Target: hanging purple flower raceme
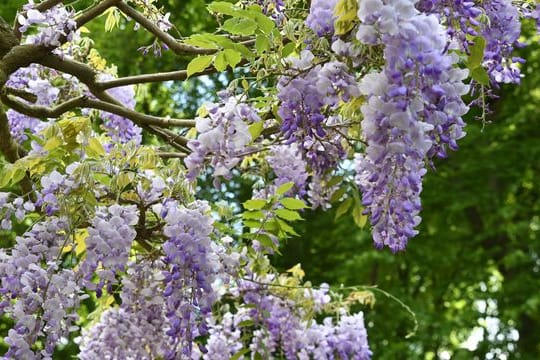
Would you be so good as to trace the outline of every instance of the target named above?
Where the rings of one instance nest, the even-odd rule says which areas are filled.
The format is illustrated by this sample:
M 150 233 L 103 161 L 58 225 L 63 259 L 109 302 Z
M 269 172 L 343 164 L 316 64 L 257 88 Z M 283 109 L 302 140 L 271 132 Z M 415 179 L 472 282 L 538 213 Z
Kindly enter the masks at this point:
M 483 26 L 481 34 L 486 40 L 486 45 L 484 53 L 484 65 L 490 77 L 492 84 L 507 83 L 519 83 L 521 78 L 520 68 L 516 65 L 524 62 L 524 58 L 512 57 L 512 53 L 515 47 L 522 46 L 518 41 L 521 31 L 520 17 L 517 8 L 512 4 L 511 0 L 492 0 L 483 3 L 483 7 L 488 20 Z
M 143 260 L 138 263 L 128 263 L 127 273 L 122 282 L 122 290 L 120 294 L 122 302 L 119 308 L 107 309 L 102 315 L 99 322 L 87 329 L 83 329 L 80 344 L 81 351 L 78 357 L 83 360 L 90 360 L 102 357 L 109 359 L 155 359 L 164 357 L 167 344 L 165 332 L 167 327 L 164 311 L 164 300 L 162 296 L 162 263 Z
M 310 12 L 306 20 L 306 25 L 320 37 L 327 36 L 332 36 L 334 33 L 334 23 L 337 18 L 334 13 L 334 9 L 337 3 L 337 0 L 311 0 Z
M 108 292 L 112 292 L 112 285 L 117 284 L 116 273 L 125 271 L 131 246 L 137 234 L 134 227 L 138 222 L 139 214 L 135 205 L 127 206 L 123 206 L 115 204 L 108 207 L 99 207 L 96 211 L 95 215 L 88 230 L 89 236 L 85 239 L 86 249 L 86 257 L 80 265 L 80 272 L 83 278 L 82 282 L 85 288 L 91 290 L 95 290 L 98 297 L 102 295 L 102 289 L 106 284 Z M 99 279 L 97 284 L 92 281 L 95 275 Z
M 75 11 L 69 10 L 61 4 L 52 7 L 42 12 L 36 9 L 32 0 L 24 8 L 26 12 L 18 16 L 17 20 L 20 25 L 19 29 L 21 33 L 27 32 L 30 27 L 36 26 L 38 29 L 38 34 L 27 36 L 27 42 L 47 46 L 59 46 L 61 38 L 64 37 L 69 41 L 73 40 L 77 35 L 77 24 L 75 20 Z
M 283 0 L 257 0 L 257 4 L 260 5 L 264 14 L 271 17 L 277 24 L 281 24 L 286 17 L 285 10 L 285 5 Z
M 320 65 L 313 65 L 314 57 L 310 51 L 303 50 L 299 59 L 288 58 L 291 63 L 291 76 L 282 76 L 278 83 L 278 97 L 281 102 L 278 113 L 282 120 L 281 129 L 288 143 L 296 143 L 307 163 L 316 173 L 324 173 L 346 155 L 341 143 L 342 135 L 326 128 L 330 125 L 334 126 L 336 121 L 335 117 L 328 117 L 325 111 L 334 109 L 339 105 L 340 101 L 347 102 L 360 94 L 354 77 L 348 73 L 347 65 L 337 61 Z
M 302 196 L 305 191 L 305 186 L 308 178 L 308 174 L 306 170 L 306 162 L 303 160 L 296 144 L 295 143 L 288 145 L 273 145 L 270 150 L 270 154 L 266 158 L 276 177 L 274 181 L 274 186 L 279 186 L 292 181 L 295 185 L 295 192 Z
M 246 281 L 240 283 L 239 290 L 247 307 L 241 307 L 233 314 L 227 311 L 219 322 L 212 317 L 209 321 L 209 336 L 207 344 L 207 352 L 202 359 L 227 359 L 244 347 L 248 347 L 252 354 L 258 354 L 266 359 L 279 359 L 284 358 L 289 360 L 304 359 L 352 359 L 367 360 L 371 358 L 362 313 L 347 315 L 343 310 L 338 321 L 335 325 L 331 318 L 327 318 L 320 324 L 312 320 L 306 320 L 306 311 L 313 311 L 316 314 L 320 314 L 325 304 L 330 303 L 329 288 L 325 284 L 319 289 L 306 289 L 304 293 L 305 299 L 313 304 L 313 309 L 307 310 L 296 306 L 295 302 L 285 297 L 271 294 L 266 287 Z M 249 328 L 241 326 L 247 322 L 252 323 Z
M 11 230 L 12 226 L 12 217 L 13 215 L 18 222 L 23 221 L 27 213 L 36 210 L 33 202 L 29 200 L 24 200 L 21 196 L 13 198 L 10 193 L 0 192 L 0 229 Z
M 358 15 L 363 22 L 358 29 L 357 38 L 365 43 L 385 43 L 384 56 L 386 60 L 384 73 L 366 75 L 361 85 L 362 92 L 368 96 L 368 102 L 362 108 L 363 116 L 362 131 L 367 143 L 366 154 L 357 156 L 355 160 L 357 173 L 356 180 L 363 193 L 362 201 L 371 220 L 374 243 L 377 247 L 388 246 L 394 251 L 403 250 L 409 238 L 417 234 L 416 227 L 420 222 L 422 179 L 426 172 L 424 160 L 433 156 L 446 157 L 446 148 L 456 149 L 458 139 L 465 135 L 462 129 L 465 125 L 461 117 L 469 110 L 460 97 L 469 90 L 462 81 L 468 73 L 453 68 L 456 59 L 445 53 L 447 35 L 436 16 L 421 14 L 414 7 L 414 1 L 402 0 L 396 3 L 375 0 L 368 2 L 361 2 Z
M 4 354 L 4 358 L 29 359 L 51 359 L 55 346 L 62 337 L 66 337 L 77 328 L 74 324 L 78 319 L 76 312 L 83 297 L 73 270 L 61 268 L 59 262 L 63 247 L 68 243 L 67 238 L 70 234 L 67 222 L 59 218 L 53 217 L 35 224 L 32 229 L 22 236 L 16 238 L 16 243 L 10 255 L 3 250 L 0 251 L 0 276 L 1 280 L 0 293 L 3 299 L 0 303 L 0 315 L 6 314 L 14 320 L 15 324 L 4 340 L 9 346 L 8 352 Z M 32 349 L 38 340 L 42 340 L 44 347 L 40 352 Z
M 165 288 L 163 294 L 165 300 L 166 316 L 169 322 L 169 329 L 166 334 L 170 337 L 169 350 L 166 355 L 167 360 L 191 356 L 194 337 L 207 334 L 205 319 L 211 314 L 211 307 L 218 298 L 212 287 L 212 283 L 216 280 L 221 268 L 218 245 L 211 240 L 210 236 L 213 231 L 213 220 L 208 213 L 210 209 L 206 202 L 196 201 L 188 207 L 179 206 L 175 201 L 167 201 L 160 209 L 156 209 L 157 213 L 161 213 L 166 223 L 163 232 L 167 239 L 163 246 L 165 269 L 163 273 Z
M 147 328 L 141 326 L 137 313 L 129 312 L 122 308 L 109 308 L 103 312 L 98 323 L 87 329 L 83 329 L 81 338 L 79 359 L 86 360 L 91 360 L 100 358 L 109 359 L 134 359 L 149 360 L 158 358 L 157 354 L 150 353 L 146 347 L 149 344 L 145 341 L 150 334 Z
M 239 102 L 235 97 L 227 97 L 219 103 L 207 105 L 208 117 L 197 117 L 196 122 L 196 128 L 199 134 L 196 140 L 190 140 L 187 146 L 193 151 L 185 158 L 185 163 L 188 170 L 188 178 L 193 181 L 201 171 L 206 157 L 211 156 L 211 164 L 214 168 L 213 175 L 217 186 L 219 175 L 229 180 L 231 170 L 239 163 L 244 154 L 248 150 L 248 146 L 253 140 L 249 131 L 249 125 L 261 120 L 256 110 L 249 105 Z
M 442 18 L 441 20 L 446 26 L 449 40 L 456 40 L 462 50 L 468 51 L 469 46 L 471 42 L 466 36 L 477 36 L 479 31 L 475 30 L 480 26 L 479 17 L 482 13 L 481 8 L 472 1 L 468 0 L 421 0 L 415 5 L 419 10 L 427 14 L 436 14 Z

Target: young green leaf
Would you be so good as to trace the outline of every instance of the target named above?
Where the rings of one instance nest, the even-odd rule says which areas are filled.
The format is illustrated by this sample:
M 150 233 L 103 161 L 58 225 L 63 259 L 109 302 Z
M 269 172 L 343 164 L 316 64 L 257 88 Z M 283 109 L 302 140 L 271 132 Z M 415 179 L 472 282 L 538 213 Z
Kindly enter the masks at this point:
M 281 199 L 280 202 L 284 207 L 290 210 L 296 210 L 303 209 L 308 207 L 303 201 L 295 198 L 286 197 L 286 198 Z
M 353 203 L 353 199 L 352 198 L 348 198 L 344 201 L 343 201 L 337 209 L 336 211 L 335 220 L 336 220 L 346 213 L 350 208 Z
M 248 129 L 253 140 L 257 139 L 263 131 L 264 125 L 262 121 L 258 121 L 250 125 Z
M 257 24 L 254 20 L 247 18 L 234 17 L 225 21 L 222 27 L 225 31 L 235 35 L 241 35 L 248 36 L 254 34 L 257 28 Z
M 276 215 L 285 220 L 290 221 L 303 220 L 303 218 L 299 215 L 300 214 L 296 211 L 285 209 L 277 209 L 274 211 Z
M 266 204 L 266 200 L 258 199 L 250 199 L 243 203 L 244 208 L 248 210 L 259 210 L 263 208 Z
M 292 182 L 288 182 L 281 185 L 277 188 L 276 193 L 277 195 L 281 196 L 285 194 L 294 186 L 294 182 L 290 181 Z
M 199 56 L 195 58 L 188 64 L 187 69 L 187 73 L 188 77 L 192 75 L 203 71 L 210 66 L 214 57 L 214 56 L 210 55 L 206 55 L 204 56 Z

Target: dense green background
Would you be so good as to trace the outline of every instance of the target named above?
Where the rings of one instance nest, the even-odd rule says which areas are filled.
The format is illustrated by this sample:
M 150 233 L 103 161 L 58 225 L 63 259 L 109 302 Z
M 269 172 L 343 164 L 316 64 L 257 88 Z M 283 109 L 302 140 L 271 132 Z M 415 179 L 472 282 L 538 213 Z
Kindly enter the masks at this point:
M 374 307 L 366 310 L 369 338 L 376 359 L 426 359 L 445 358 L 445 351 L 449 351 L 452 359 L 504 359 L 503 353 L 509 353 L 507 359 L 540 359 L 540 189 L 538 185 L 540 168 L 540 48 L 536 37 L 533 45 L 519 51 L 529 60 L 522 70 L 526 76 L 520 87 L 505 87 L 499 100 L 493 103 L 494 114 L 489 116 L 490 123 L 485 126 L 471 115 L 468 119 L 467 137 L 460 142 L 461 149 L 447 160 L 438 162 L 435 169 L 427 175 L 424 188 L 421 234 L 412 240 L 405 252 L 395 255 L 386 250 L 373 250 L 368 230 L 358 230 L 349 216 L 334 222 L 334 211 L 307 213 L 307 219 L 300 227 L 301 238 L 291 239 L 283 251 L 285 257 L 274 260 L 283 269 L 300 262 L 314 284 L 325 282 L 345 285 L 374 284 L 394 295 L 415 311 L 420 328 L 412 338 L 404 339 L 414 326 L 411 317 L 395 302 L 379 294 Z M 141 31 L 135 35 L 120 32 L 104 33 L 100 23 L 90 26 L 96 46 L 105 57 L 118 65 L 120 74 L 173 70 L 185 65 L 185 60 L 166 55 L 161 58 L 133 56 L 139 46 L 147 45 L 152 41 Z M 141 107 L 162 114 L 175 111 L 191 115 L 201 94 L 208 90 L 199 83 L 189 82 L 170 88 L 155 86 Z M 162 1 L 170 10 L 180 33 L 184 35 L 213 26 L 204 10 L 204 0 L 178 1 Z M 5 0 L 0 4 L 0 15 L 10 20 L 21 1 Z M 477 332 L 484 328 L 484 335 L 471 351 L 461 346 L 475 328 Z M 486 324 L 500 320 L 495 332 L 488 332 Z M 76 6 L 85 6 L 80 0 Z

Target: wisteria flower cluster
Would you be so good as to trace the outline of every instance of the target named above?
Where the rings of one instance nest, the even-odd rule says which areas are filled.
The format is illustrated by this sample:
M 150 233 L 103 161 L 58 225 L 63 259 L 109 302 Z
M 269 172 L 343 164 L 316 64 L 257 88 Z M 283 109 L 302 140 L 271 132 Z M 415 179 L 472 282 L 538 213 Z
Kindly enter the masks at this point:
M 56 5 L 49 9 L 42 12 L 34 8 L 33 1 L 25 6 L 26 12 L 18 16 L 17 20 L 20 25 L 19 29 L 21 33 L 27 32 L 31 26 L 36 26 L 38 30 L 37 34 L 28 36 L 27 41 L 31 43 L 56 47 L 61 45 L 60 38 L 65 37 L 71 42 L 77 34 L 76 23 L 74 19 L 74 11 L 70 11 L 63 5 Z
M 366 154 L 357 154 L 357 182 L 362 191 L 363 204 L 371 215 L 374 243 L 379 247 L 388 246 L 395 251 L 404 249 L 408 239 L 417 234 L 415 227 L 419 224 L 420 198 L 422 179 L 426 172 L 425 159 L 433 156 L 446 157 L 446 147 L 457 149 L 456 141 L 464 136 L 463 128 L 465 124 L 461 118 L 469 109 L 460 97 L 469 91 L 463 81 L 468 72 L 453 68 L 456 59 L 449 54 L 445 54 L 446 42 L 446 33 L 434 15 L 425 15 L 416 10 L 412 1 L 404 0 L 397 3 L 386 3 L 379 0 L 362 2 L 359 9 L 359 18 L 365 22 L 358 28 L 357 39 L 369 43 L 385 43 L 384 55 L 387 61 L 384 72 L 365 76 L 361 85 L 362 92 L 368 96 L 368 103 L 361 107 L 363 115 L 362 130 L 367 142 Z
M 309 50 L 304 50 L 298 59 L 293 58 L 289 59 L 294 72 L 293 76 L 284 76 L 280 78 L 278 85 L 278 97 L 281 102 L 278 112 L 282 120 L 281 130 L 289 143 L 297 142 L 303 157 L 314 172 L 321 174 L 336 165 L 338 161 L 344 157 L 345 153 L 340 141 L 342 135 L 326 128 L 334 122 L 326 115 L 326 111 L 337 108 L 340 101 L 347 102 L 353 98 L 360 95 L 356 81 L 349 73 L 346 65 L 337 61 L 319 65 L 314 64 L 314 56 Z
M 255 109 L 248 105 L 240 102 L 235 98 L 226 96 L 221 103 L 207 105 L 208 117 L 197 117 L 196 122 L 196 128 L 199 134 L 197 139 L 189 141 L 188 146 L 192 152 L 184 161 L 188 170 L 188 178 L 195 179 L 202 169 L 205 157 L 210 156 L 213 169 L 213 177 L 221 177 L 230 178 L 230 172 L 240 161 L 252 140 L 248 125 L 261 120 Z
M 74 270 L 60 268 L 59 255 L 66 244 L 69 227 L 65 219 L 53 217 L 41 223 L 38 223 L 22 237 L 17 237 L 15 247 L 11 250 L 11 254 L 6 253 L 3 248 L 0 252 L 0 266 L 2 302 L 0 304 L 0 314 L 7 314 L 14 319 L 16 324 L 9 332 L 5 341 L 10 346 L 5 358 L 30 359 L 39 358 L 50 359 L 58 341 L 76 329 L 75 323 L 78 319 L 76 312 L 83 297 Z M 33 345 L 39 339 L 44 339 L 45 347 L 38 353 L 32 349 Z

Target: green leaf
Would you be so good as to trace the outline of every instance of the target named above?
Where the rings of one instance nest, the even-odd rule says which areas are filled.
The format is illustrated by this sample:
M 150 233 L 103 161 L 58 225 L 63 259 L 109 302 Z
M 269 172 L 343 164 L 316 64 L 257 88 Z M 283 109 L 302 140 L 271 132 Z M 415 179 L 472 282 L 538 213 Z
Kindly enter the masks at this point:
M 258 121 L 249 126 L 249 128 L 248 129 L 252 138 L 252 140 L 254 140 L 258 138 L 262 132 L 264 127 L 263 121 Z
M 87 154 L 91 157 L 97 157 L 105 155 L 106 153 L 102 145 L 98 139 L 94 137 L 93 137 L 89 139 L 87 148 L 86 149 Z
M 49 138 L 46 142 L 44 146 L 44 150 L 50 151 L 55 149 L 62 145 L 63 143 L 62 139 L 56 136 Z
M 485 86 L 489 85 L 489 76 L 484 68 L 480 66 L 472 70 L 471 75 L 472 78 L 480 84 Z
M 249 352 L 251 350 L 248 348 L 244 348 L 234 354 L 230 359 L 231 360 L 237 360 L 241 357 Z M 236 326 L 240 326 L 242 322 L 241 323 Z M 246 321 L 248 321 L 247 319 Z
M 343 201 L 337 209 L 336 211 L 335 220 L 336 220 L 346 213 L 348 213 L 347 212 L 353 203 L 353 199 L 352 198 L 348 198 L 344 201 Z
M 345 176 L 335 176 L 331 178 L 329 182 L 328 180 L 327 187 L 330 188 L 341 183 L 343 181 L 344 177 Z
M 263 208 L 266 204 L 266 200 L 258 199 L 250 199 L 243 203 L 244 208 L 248 210 L 259 210 Z
M 13 172 L 11 176 L 11 185 L 14 185 L 20 182 L 26 175 L 26 169 L 21 166 L 18 166 L 16 163 L 13 169 Z
M 227 64 L 231 66 L 233 70 L 239 62 L 240 62 L 242 57 L 241 53 L 233 49 L 225 49 L 223 53 L 224 53 L 225 60 Z
M 254 321 L 250 319 L 242 321 L 235 326 L 239 327 L 246 327 L 254 325 Z
M 283 47 L 281 53 L 282 57 L 286 57 L 293 53 L 295 51 L 296 45 L 294 42 L 290 42 Z
M 224 14 L 227 15 L 234 15 L 236 12 L 232 3 L 219 1 L 215 1 L 215 2 L 210 3 L 207 7 L 208 10 L 214 13 Z
M 291 181 L 283 184 L 278 187 L 276 191 L 276 194 L 281 196 L 288 192 L 294 185 L 294 182 Z
M 192 75 L 203 71 L 210 66 L 214 57 L 211 55 L 207 55 L 203 56 L 200 56 L 195 58 L 189 63 L 187 67 L 187 71 L 188 77 Z
M 224 51 L 220 51 L 216 56 L 214 60 L 214 66 L 217 70 L 221 72 L 225 70 L 227 66 L 227 63 L 225 57 Z
M 255 211 L 247 211 L 241 214 L 244 219 L 251 219 L 256 220 L 263 219 L 264 217 L 264 215 L 262 211 L 259 210 Z
M 256 10 L 251 9 L 253 10 L 249 10 L 242 12 L 242 15 L 249 17 L 255 21 L 259 27 L 264 33 L 269 34 L 272 32 L 275 27 L 275 22 L 271 19 L 263 14 L 260 9 Z
M 337 18 L 335 22 L 335 31 L 336 35 L 342 35 L 347 33 L 353 28 L 357 21 L 357 15 L 358 1 L 354 0 L 339 0 L 335 7 L 334 13 Z
M 286 198 L 281 199 L 280 202 L 284 207 L 290 210 L 296 210 L 303 209 L 308 207 L 303 201 L 295 198 L 286 197 Z
M 362 228 L 366 225 L 367 221 L 367 215 L 362 214 L 363 210 L 362 206 L 358 205 L 357 203 L 355 207 L 354 205 L 353 211 L 352 213 L 355 224 L 360 228 Z
M 261 54 L 268 50 L 270 47 L 270 43 L 269 38 L 265 35 L 261 34 L 256 37 L 255 48 L 257 52 L 257 53 Z
M 243 223 L 244 226 L 254 229 L 256 229 L 260 228 L 261 224 L 263 224 L 259 221 L 251 220 L 244 220 Z
M 303 220 L 303 218 L 299 215 L 300 214 L 296 211 L 285 209 L 277 209 L 274 211 L 276 215 L 283 219 L 290 221 Z
M 481 66 L 484 56 L 484 51 L 486 43 L 485 38 L 478 36 L 474 38 L 474 44 L 469 47 L 470 53 L 467 62 L 467 67 L 472 70 L 480 66 Z
M 253 240 L 256 240 L 260 242 L 261 244 L 262 245 L 273 249 L 277 249 L 277 247 L 275 243 L 274 243 L 269 235 L 265 234 L 255 233 L 257 234 L 251 234 L 249 235 L 253 235 L 249 237 Z
M 107 17 L 105 21 L 105 31 L 108 32 L 112 31 L 114 28 L 118 26 L 120 19 L 120 15 L 119 11 L 115 8 L 108 8 L 103 14 L 103 15 L 107 15 Z
M 277 221 L 281 230 L 282 230 L 287 233 L 295 236 L 299 236 L 299 235 L 294 229 L 294 228 L 287 223 L 281 219 L 278 218 Z
M 341 187 L 341 188 L 335 191 L 332 195 L 329 202 L 334 203 L 339 200 L 340 200 L 343 195 L 345 194 L 346 190 L 346 188 L 345 187 Z
M 218 49 L 219 47 L 216 43 L 209 38 L 209 34 L 195 34 L 184 40 L 184 43 L 190 45 L 207 49 Z
M 242 35 L 246 36 L 254 34 L 257 28 L 257 24 L 254 20 L 247 18 L 234 17 L 225 21 L 222 27 L 225 31 L 235 35 Z
M 0 188 L 4 188 L 6 187 L 10 184 L 14 169 L 12 164 L 7 164 L 0 172 Z

